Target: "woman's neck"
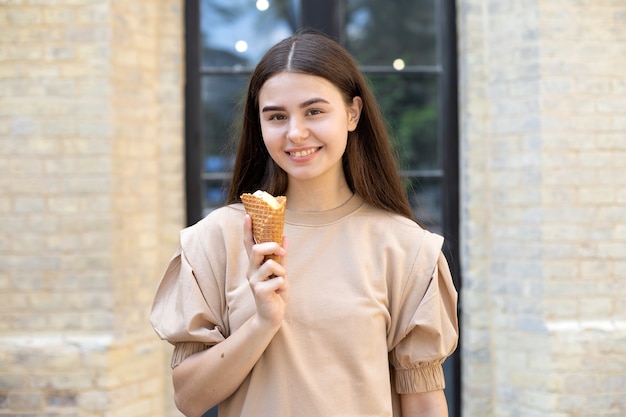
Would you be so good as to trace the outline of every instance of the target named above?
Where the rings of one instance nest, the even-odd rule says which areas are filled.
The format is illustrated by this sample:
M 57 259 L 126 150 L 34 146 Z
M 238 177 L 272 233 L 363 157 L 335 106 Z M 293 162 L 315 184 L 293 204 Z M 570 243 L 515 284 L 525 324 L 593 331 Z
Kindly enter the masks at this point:
M 338 185 L 331 186 L 327 183 L 318 185 L 305 182 L 294 181 L 290 180 L 286 195 L 287 195 L 287 208 L 296 211 L 324 211 L 336 208 L 348 201 L 353 194 L 344 178 Z

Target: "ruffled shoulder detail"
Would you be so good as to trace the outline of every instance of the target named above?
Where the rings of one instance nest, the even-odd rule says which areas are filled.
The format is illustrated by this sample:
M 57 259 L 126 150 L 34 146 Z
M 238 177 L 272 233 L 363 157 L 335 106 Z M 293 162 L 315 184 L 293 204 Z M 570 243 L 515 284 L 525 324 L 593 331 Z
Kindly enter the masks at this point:
M 427 232 L 416 257 L 413 269 L 407 280 L 399 304 L 392 313 L 398 315 L 397 324 L 390 341 L 390 361 L 395 371 L 395 380 L 396 390 L 400 393 L 408 393 L 423 392 L 441 389 L 445 387 L 442 365 L 444 361 L 456 348 L 458 340 L 457 292 L 454 286 L 448 264 L 441 250 L 443 241 L 441 237 Z

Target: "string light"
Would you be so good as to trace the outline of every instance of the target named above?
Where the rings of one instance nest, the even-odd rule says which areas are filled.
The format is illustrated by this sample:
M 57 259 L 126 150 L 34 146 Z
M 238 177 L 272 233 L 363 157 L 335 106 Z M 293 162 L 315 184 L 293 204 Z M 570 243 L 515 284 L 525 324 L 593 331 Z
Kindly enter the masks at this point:
M 398 58 L 393 61 L 393 68 L 398 71 L 402 71 L 405 67 L 405 63 L 403 59 Z
M 247 42 L 243 40 L 240 40 L 235 43 L 235 47 L 236 51 L 242 53 L 247 51 L 248 49 L 248 44 Z
M 257 9 L 260 11 L 264 11 L 268 9 L 270 5 L 268 0 L 257 0 L 256 5 Z

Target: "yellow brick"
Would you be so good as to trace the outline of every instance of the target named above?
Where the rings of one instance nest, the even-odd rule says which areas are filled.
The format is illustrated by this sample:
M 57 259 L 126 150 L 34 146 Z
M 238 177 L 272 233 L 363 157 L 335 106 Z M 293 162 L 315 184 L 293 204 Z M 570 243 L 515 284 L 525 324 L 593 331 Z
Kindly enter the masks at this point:
M 603 186 L 598 186 L 594 187 L 584 187 L 579 190 L 578 197 L 579 203 L 585 205 L 600 205 L 614 203 L 616 199 L 615 190 L 613 187 Z

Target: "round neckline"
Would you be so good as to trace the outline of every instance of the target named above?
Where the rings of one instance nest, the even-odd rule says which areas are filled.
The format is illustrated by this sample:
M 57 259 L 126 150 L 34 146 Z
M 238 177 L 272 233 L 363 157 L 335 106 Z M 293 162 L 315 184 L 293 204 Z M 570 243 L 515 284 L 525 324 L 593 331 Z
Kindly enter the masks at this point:
M 297 211 L 286 209 L 285 222 L 291 225 L 310 226 L 318 226 L 333 223 L 343 218 L 352 213 L 361 206 L 364 202 L 362 198 L 356 194 L 355 194 L 348 199 L 348 200 L 338 207 L 329 210 L 319 211 Z

